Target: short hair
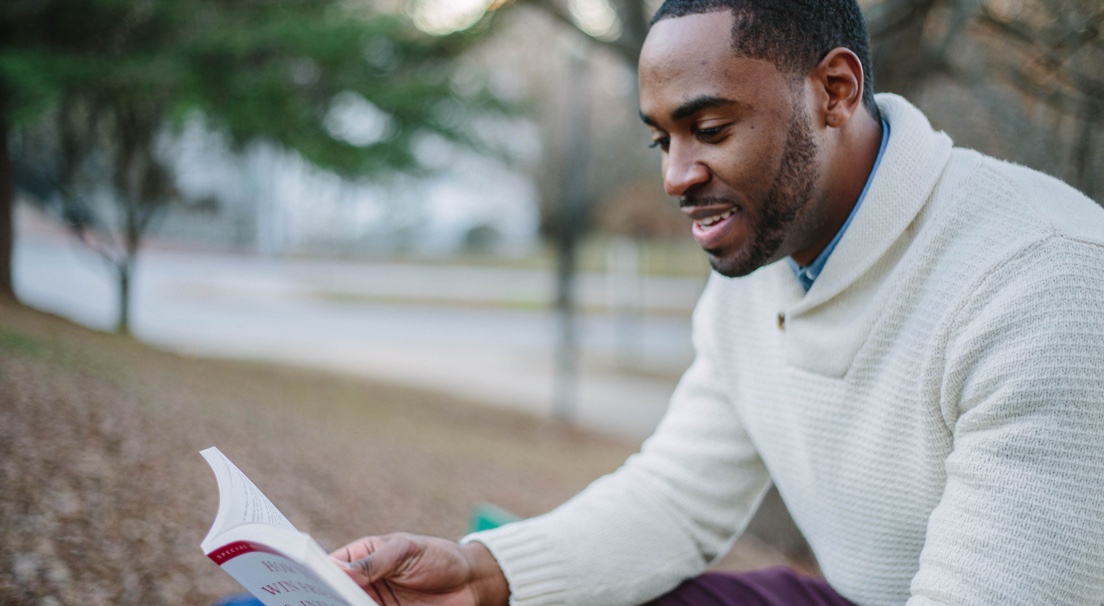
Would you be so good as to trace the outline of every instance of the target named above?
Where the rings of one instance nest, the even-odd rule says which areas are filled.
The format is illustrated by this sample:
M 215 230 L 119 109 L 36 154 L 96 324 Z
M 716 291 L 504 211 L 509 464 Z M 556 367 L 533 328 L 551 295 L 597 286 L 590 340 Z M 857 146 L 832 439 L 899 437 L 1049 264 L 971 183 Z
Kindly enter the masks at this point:
M 856 0 L 666 0 L 651 19 L 651 26 L 662 20 L 688 15 L 729 10 L 735 18 L 732 34 L 733 50 L 737 55 L 772 61 L 784 74 L 803 75 L 818 64 L 833 48 L 846 47 L 857 55 L 863 70 L 863 104 L 876 119 L 881 115 L 874 99 L 873 78 L 869 34 L 860 8 Z

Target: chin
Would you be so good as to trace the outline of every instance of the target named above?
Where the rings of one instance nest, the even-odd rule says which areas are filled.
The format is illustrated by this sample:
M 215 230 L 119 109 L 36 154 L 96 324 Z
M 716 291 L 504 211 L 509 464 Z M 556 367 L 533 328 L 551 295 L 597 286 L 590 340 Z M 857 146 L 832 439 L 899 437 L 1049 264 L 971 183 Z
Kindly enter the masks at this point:
M 710 264 L 714 271 L 726 277 L 733 278 L 743 277 L 757 270 L 762 264 L 753 263 L 748 259 L 736 259 L 721 257 L 713 254 L 709 254 L 709 258 Z
M 762 267 L 779 260 L 785 256 L 779 252 L 781 247 L 773 241 L 765 242 L 760 240 L 735 250 L 706 249 L 710 264 L 717 273 L 730 278 L 736 278 L 748 275 Z

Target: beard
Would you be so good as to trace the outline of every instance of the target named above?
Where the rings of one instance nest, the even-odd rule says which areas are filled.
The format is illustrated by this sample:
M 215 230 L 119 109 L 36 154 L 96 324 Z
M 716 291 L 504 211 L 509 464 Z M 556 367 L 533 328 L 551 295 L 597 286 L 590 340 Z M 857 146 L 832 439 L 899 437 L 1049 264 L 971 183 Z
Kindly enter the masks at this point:
M 751 234 L 747 243 L 735 250 L 706 250 L 714 270 L 727 277 L 742 277 L 771 262 L 778 260 L 781 247 L 794 227 L 799 224 L 810 205 L 810 200 L 817 177 L 816 158 L 817 149 L 803 102 L 798 101 L 787 129 L 787 136 L 778 170 L 770 188 L 757 208 L 757 216 L 748 216 L 751 223 Z

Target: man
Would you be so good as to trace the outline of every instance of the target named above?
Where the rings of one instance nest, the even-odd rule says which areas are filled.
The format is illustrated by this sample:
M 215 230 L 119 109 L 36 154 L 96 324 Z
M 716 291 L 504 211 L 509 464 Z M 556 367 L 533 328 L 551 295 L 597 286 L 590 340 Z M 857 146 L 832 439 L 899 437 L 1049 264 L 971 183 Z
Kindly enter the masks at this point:
M 693 316 L 696 358 L 674 394 L 668 414 L 637 456 L 552 513 L 454 542 L 408 535 L 364 538 L 333 554 L 378 601 L 389 604 L 637 604 L 662 596 L 655 604 L 1074 605 L 1104 604 L 1104 211 L 1068 186 L 1032 171 L 953 147 L 915 108 L 896 96 L 871 94 L 868 41 L 859 9 L 853 0 L 668 0 L 656 16 L 640 57 L 640 113 L 663 157 L 664 186 L 693 221 L 692 231 L 716 269 Z M 741 574 L 702 573 L 737 537 L 772 481 L 819 559 L 824 581 L 776 570 Z

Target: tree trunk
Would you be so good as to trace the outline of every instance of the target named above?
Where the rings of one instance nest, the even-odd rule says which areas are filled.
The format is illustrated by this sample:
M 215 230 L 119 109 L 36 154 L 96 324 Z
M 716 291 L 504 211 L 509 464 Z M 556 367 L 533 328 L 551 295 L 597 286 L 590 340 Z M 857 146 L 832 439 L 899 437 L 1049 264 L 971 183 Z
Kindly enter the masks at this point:
M 0 85 L 0 298 L 15 299 L 12 277 L 14 191 L 12 166 L 8 144 L 8 135 L 9 127 L 6 114 L 6 101 L 4 89 Z
M 1095 174 L 1091 169 L 1094 152 L 1093 140 L 1097 129 L 1098 113 L 1097 108 L 1094 104 L 1086 103 L 1081 114 L 1080 134 L 1074 145 L 1072 161 L 1073 165 L 1073 185 L 1079 188 L 1085 194 L 1099 203 L 1104 202 L 1098 195 L 1095 185 Z
M 873 79 L 875 92 L 893 92 L 909 98 L 914 96 L 935 73 L 942 69 L 944 58 L 935 55 L 935 50 L 926 36 L 925 28 L 929 15 L 937 4 L 937 0 L 888 0 L 867 7 L 864 13 L 867 20 L 872 46 Z
M 116 330 L 117 334 L 130 335 L 130 289 L 131 269 L 132 265 L 129 259 L 126 259 L 117 266 L 118 274 L 118 320 Z
M 565 423 L 575 422 L 578 375 L 578 341 L 576 333 L 576 294 L 574 286 L 577 263 L 577 252 L 586 230 L 588 200 L 590 193 L 589 174 L 590 72 L 587 56 L 573 54 L 571 58 L 569 82 L 566 87 L 568 123 L 572 125 L 565 148 L 565 154 L 560 217 L 557 235 L 557 293 L 556 306 L 560 323 L 554 408 L 554 417 Z
M 122 257 L 119 262 L 119 312 L 117 332 L 127 336 L 131 335 L 130 318 L 132 280 L 143 233 L 149 222 L 142 217 L 140 205 L 132 198 L 128 198 L 125 213 L 125 222 L 122 235 L 123 241 Z

